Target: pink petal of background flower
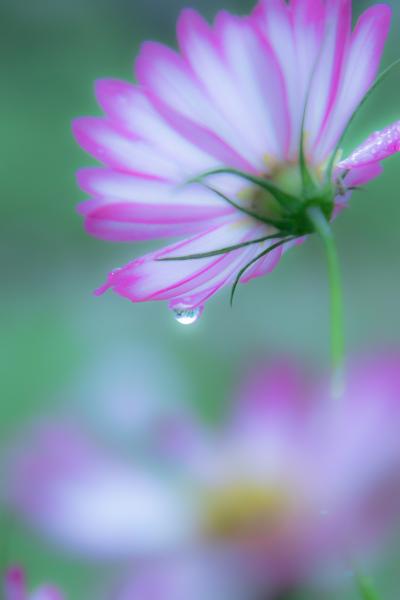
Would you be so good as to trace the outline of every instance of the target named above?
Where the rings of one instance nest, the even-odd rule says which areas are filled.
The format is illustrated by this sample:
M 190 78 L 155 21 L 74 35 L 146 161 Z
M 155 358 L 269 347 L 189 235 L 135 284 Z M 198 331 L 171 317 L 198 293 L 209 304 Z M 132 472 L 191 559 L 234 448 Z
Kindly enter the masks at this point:
M 5 600 L 63 600 L 63 597 L 57 588 L 50 585 L 44 585 L 38 588 L 31 594 L 28 593 L 26 583 L 25 572 L 20 566 L 13 566 L 6 570 L 4 581 L 4 592 Z
M 307 158 L 312 169 L 321 169 L 333 151 L 349 120 L 376 77 L 391 18 L 390 8 L 384 4 L 375 5 L 363 13 L 351 31 L 351 0 L 294 0 L 290 2 L 261 0 L 249 17 L 238 17 L 225 12 L 219 12 L 210 26 L 195 10 L 184 10 L 177 23 L 178 52 L 154 41 L 143 44 L 135 65 L 137 86 L 115 80 L 100 80 L 96 86 L 97 99 L 105 114 L 104 118 L 84 117 L 73 123 L 78 143 L 107 167 L 85 170 L 77 177 L 81 187 L 92 196 L 79 207 L 89 233 L 109 241 L 137 241 L 200 234 L 207 242 L 201 251 L 207 252 L 224 246 L 224 219 L 229 218 L 238 232 L 232 243 L 251 239 L 257 229 L 269 235 L 275 230 L 258 219 L 247 218 L 247 233 L 242 230 L 243 214 L 205 187 L 186 183 L 192 178 L 217 167 L 233 168 L 273 179 L 281 170 L 297 163 L 301 126 L 306 100 L 305 137 Z M 233 283 L 240 270 L 251 261 L 256 261 L 240 280 L 246 282 L 273 270 L 285 248 L 257 262 L 256 257 L 267 246 L 256 246 L 217 260 L 192 261 L 185 264 L 156 262 L 161 253 L 155 251 L 113 272 L 102 290 L 110 288 L 132 301 L 167 300 L 172 307 L 192 309 L 203 304 L 219 290 Z M 360 151 L 339 165 L 353 168 L 376 163 L 397 150 L 397 142 L 390 140 L 393 130 L 384 134 L 385 149 L 360 162 Z M 246 185 L 237 180 L 234 194 L 218 184 L 217 189 L 240 204 Z M 344 198 L 336 198 L 335 217 L 352 194 L 349 190 Z M 188 238 L 187 251 L 192 247 L 193 238 Z

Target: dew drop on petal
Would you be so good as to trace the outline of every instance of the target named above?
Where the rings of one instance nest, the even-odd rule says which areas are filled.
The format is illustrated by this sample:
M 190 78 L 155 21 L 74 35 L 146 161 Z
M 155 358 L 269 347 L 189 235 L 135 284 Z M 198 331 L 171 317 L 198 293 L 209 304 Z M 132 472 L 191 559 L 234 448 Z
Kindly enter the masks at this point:
M 199 306 L 195 308 L 187 309 L 173 309 L 174 317 L 177 322 L 185 326 L 194 324 L 197 321 L 201 314 L 202 310 Z

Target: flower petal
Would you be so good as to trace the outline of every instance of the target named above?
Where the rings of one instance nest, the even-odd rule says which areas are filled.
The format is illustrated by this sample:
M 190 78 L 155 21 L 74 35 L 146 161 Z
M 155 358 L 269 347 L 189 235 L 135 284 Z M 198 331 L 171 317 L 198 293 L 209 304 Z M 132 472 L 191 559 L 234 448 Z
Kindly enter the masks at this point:
M 311 160 L 318 165 L 327 158 L 317 153 L 317 143 L 321 138 L 338 96 L 341 80 L 345 66 L 345 61 L 350 40 L 351 30 L 351 0 L 328 0 L 326 8 L 324 37 L 311 85 L 306 117 L 305 127 L 307 146 L 311 155 Z
M 162 237 L 187 235 L 201 231 L 212 222 L 234 212 L 233 208 L 208 189 L 198 185 L 174 186 L 158 181 L 153 181 L 110 170 L 93 168 L 81 170 L 78 174 L 78 182 L 83 189 L 94 196 L 94 199 L 84 202 L 78 207 L 78 211 L 85 216 L 87 232 L 103 239 L 118 241 L 142 240 Z
M 370 166 L 381 161 L 395 153 L 400 152 L 400 120 L 382 130 L 374 133 L 370 136 L 347 158 L 339 163 L 339 167 L 343 169 L 350 169 Z
M 267 43 L 271 46 L 284 78 L 290 117 L 290 129 L 291 133 L 290 152 L 291 157 L 296 156 L 298 149 L 299 131 L 302 113 L 302 106 L 299 100 L 299 74 L 297 62 L 297 58 L 290 11 L 289 7 L 284 0 L 261 0 L 255 9 L 251 17 L 255 27 L 260 29 Z
M 398 514 L 400 487 L 400 441 L 398 436 L 400 413 L 400 382 L 399 373 L 400 359 L 397 353 L 385 353 L 380 356 L 359 359 L 349 364 L 346 374 L 346 384 L 341 401 L 340 410 L 328 402 L 316 403 L 313 445 L 320 461 L 325 464 L 325 475 L 321 472 L 321 493 L 325 495 L 325 501 L 335 513 L 335 518 L 340 524 L 339 533 L 344 524 L 346 531 L 345 539 L 356 539 L 359 544 L 377 533 L 383 524 Z M 329 398 L 329 386 L 327 382 L 325 396 Z M 351 538 L 346 537 L 351 529 Z
M 221 39 L 226 59 L 235 81 L 236 88 L 241 90 L 240 95 L 243 99 L 243 112 L 242 121 L 254 139 L 253 144 L 258 147 L 258 152 L 263 162 L 263 171 L 265 172 L 266 156 L 271 161 L 283 161 L 287 158 L 290 129 L 288 102 L 283 74 L 275 55 L 269 44 L 254 25 L 251 19 L 245 20 L 233 17 L 227 13 L 220 13 L 217 17 L 216 26 L 218 35 Z
M 179 164 L 185 173 L 187 178 L 193 177 L 215 166 L 215 161 L 207 154 L 203 152 L 194 144 L 189 142 L 168 124 L 154 108 L 148 100 L 142 90 L 125 82 L 114 80 L 99 80 L 96 85 L 96 90 L 98 101 L 112 121 L 125 130 L 128 136 L 133 136 L 146 142 L 152 146 L 155 152 Z
M 231 281 L 242 266 L 263 249 L 266 243 L 258 244 L 217 256 L 183 261 L 163 262 L 159 260 L 171 256 L 182 256 L 200 253 L 204 253 L 268 235 L 268 227 L 258 225 L 251 219 L 245 218 L 240 220 L 236 218 L 206 231 L 202 234 L 180 243 L 152 253 L 129 264 L 111 274 L 105 286 L 99 290 L 99 294 L 111 287 L 118 293 L 136 302 L 150 300 L 171 300 L 173 308 L 184 307 L 193 307 L 191 295 L 213 293 L 223 285 Z
M 177 25 L 177 34 L 181 49 L 189 63 L 197 80 L 201 83 L 211 103 L 231 126 L 236 136 L 235 146 L 240 148 L 247 158 L 252 157 L 252 162 L 258 163 L 260 169 L 262 165 L 262 154 L 256 142 L 255 148 L 253 143 L 254 139 L 248 121 L 249 108 L 243 102 L 242 94 L 237 93 L 237 86 L 230 66 L 227 62 L 224 55 L 224 45 L 220 35 L 205 22 L 196 11 L 188 9 L 182 12 Z
M 381 164 L 377 162 L 365 166 L 352 168 L 346 178 L 346 185 L 349 187 L 357 186 L 361 186 L 366 184 L 373 180 L 382 174 L 383 168 Z
M 95 198 L 118 202 L 144 203 L 153 207 L 163 206 L 167 207 L 173 202 L 182 206 L 193 207 L 203 206 L 214 208 L 226 207 L 226 203 L 219 198 L 215 193 L 205 187 L 197 185 L 172 185 L 166 182 L 154 180 L 109 169 L 97 168 L 82 168 L 77 175 L 78 182 L 81 188 L 90 195 Z M 230 181 L 226 181 L 222 187 L 223 192 L 228 185 Z
M 141 53 L 137 59 L 136 72 L 138 78 L 150 100 L 157 110 L 179 134 L 183 136 L 213 157 L 218 163 L 246 170 L 254 171 L 254 166 L 241 149 L 242 140 L 238 137 L 231 123 L 224 118 L 206 95 L 205 91 L 186 62 L 177 54 L 163 45 L 149 42 L 143 45 Z
M 274 56 L 255 28 L 251 28 L 244 19 L 236 18 L 227 13 L 218 13 L 214 29 L 211 29 L 195 11 L 187 10 L 182 13 L 178 26 L 178 36 L 181 47 L 198 79 L 201 81 L 213 103 L 237 132 L 241 139 L 240 147 L 252 158 L 252 162 L 257 163 L 260 170 L 265 170 L 264 156 L 268 154 L 275 158 L 282 158 L 288 138 L 288 127 L 286 110 L 286 100 L 282 76 Z M 266 133 L 263 137 L 259 135 L 260 129 Z
M 334 207 L 333 218 L 337 217 L 347 205 L 351 197 L 353 192 L 351 188 L 363 186 L 381 175 L 383 168 L 379 162 L 373 163 L 366 166 L 353 168 L 349 171 L 345 179 L 345 184 L 348 189 L 344 194 L 337 194 L 334 201 Z M 340 163 L 335 171 L 335 176 L 339 176 L 343 173 L 343 169 L 340 169 Z
M 209 225 L 213 220 L 226 213 L 226 211 L 204 207 L 184 207 L 178 205 L 160 208 L 150 207 L 145 204 L 119 203 L 106 204 L 102 201 L 86 201 L 80 208 L 80 212 L 85 215 L 85 226 L 88 233 L 102 239 L 112 241 L 136 241 L 188 235 L 204 230 L 205 224 Z
M 304 425 L 304 420 L 309 415 L 311 406 L 307 399 L 307 387 L 300 369 L 293 363 L 286 360 L 280 360 L 268 365 L 260 365 L 254 369 L 240 390 L 232 415 L 231 426 L 237 428 L 239 436 L 241 428 L 243 433 L 250 430 L 254 432 L 262 430 L 266 436 L 266 430 L 271 432 L 277 427 L 284 432 L 285 437 L 290 437 L 293 432 L 293 427 L 299 427 Z
M 249 595 L 249 586 L 247 581 L 247 596 L 243 589 L 244 583 L 236 575 L 231 562 L 221 560 L 221 557 L 214 557 L 210 551 L 210 556 L 203 557 L 199 552 L 196 557 L 186 556 L 181 561 L 175 560 L 159 561 L 143 568 L 122 585 L 115 600 L 206 600 L 242 600 Z
M 4 585 L 5 600 L 27 600 L 26 582 L 24 570 L 18 566 L 13 566 L 7 570 L 5 574 Z
M 14 463 L 13 477 L 10 486 L 10 500 L 15 508 L 37 529 L 48 536 L 52 541 L 73 550 L 98 557 L 130 554 L 136 552 L 143 554 L 171 549 L 177 544 L 185 543 L 193 535 L 192 505 L 179 486 L 147 471 L 104 454 L 74 427 L 55 424 L 42 426 L 39 431 L 32 435 L 29 444 L 29 455 L 24 448 L 19 458 Z
M 389 31 L 391 16 L 391 10 L 389 6 L 384 4 L 379 4 L 368 9 L 361 16 L 352 35 L 349 49 L 344 63 L 338 95 L 329 118 L 329 122 L 315 152 L 324 157 L 334 148 L 354 111 L 373 83 L 378 70 L 387 36 Z
M 268 254 L 259 260 L 246 271 L 240 280 L 242 283 L 246 283 L 255 278 L 263 276 L 273 271 L 279 262 L 282 256 L 284 250 L 284 246 L 274 249 Z
M 299 71 L 300 98 L 304 99 L 307 93 L 312 73 L 323 41 L 325 14 L 325 7 L 321 0 L 292 0 L 292 22 L 294 41 L 295 54 Z
M 46 585 L 39 588 L 30 596 L 29 600 L 63 600 L 63 597 L 57 588 L 52 586 Z
M 82 117 L 74 121 L 73 130 L 78 143 L 88 152 L 104 164 L 123 171 L 171 181 L 181 182 L 185 175 L 180 165 L 158 153 L 149 143 L 129 137 L 112 123 L 102 118 L 92 117 Z
M 325 15 L 325 8 L 321 0 L 292 0 L 292 18 L 294 61 L 296 65 L 296 73 L 292 75 L 294 79 L 291 85 L 293 97 L 292 104 L 296 104 L 296 117 L 293 127 L 292 144 L 294 144 L 294 152 L 297 154 L 299 146 L 300 128 L 305 104 L 315 66 L 324 41 Z

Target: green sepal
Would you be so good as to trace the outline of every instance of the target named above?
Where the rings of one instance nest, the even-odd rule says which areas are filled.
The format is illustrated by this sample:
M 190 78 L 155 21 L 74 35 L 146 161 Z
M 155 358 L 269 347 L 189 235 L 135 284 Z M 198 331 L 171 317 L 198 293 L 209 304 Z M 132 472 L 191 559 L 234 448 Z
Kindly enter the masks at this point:
M 238 273 L 232 286 L 230 297 L 230 305 L 232 306 L 236 290 L 241 278 L 248 269 L 259 260 L 275 249 L 286 243 L 296 238 L 294 237 L 288 237 L 276 243 L 271 245 L 271 246 L 260 253 L 245 265 Z
M 370 96 L 376 89 L 386 78 L 391 72 L 394 68 L 400 65 L 400 58 L 392 63 L 385 69 L 379 74 L 375 81 L 369 89 L 366 94 L 362 99 L 353 113 L 346 126 L 339 140 L 333 153 L 332 154 L 328 165 L 326 177 L 330 180 L 332 178 L 332 174 L 336 157 L 345 136 L 358 113 Z
M 318 190 L 318 194 L 314 197 L 310 197 L 309 199 L 305 200 L 303 207 L 305 213 L 311 207 L 315 206 L 320 208 L 327 220 L 330 221 L 334 208 L 334 201 L 335 193 L 331 185 L 325 187 Z
M 191 254 L 191 255 L 176 256 L 156 259 L 157 263 L 158 262 L 184 261 L 188 260 L 199 259 L 211 257 L 226 254 L 235 250 L 250 246 L 255 244 L 264 242 L 269 240 L 282 238 L 284 234 L 275 234 L 244 242 L 230 246 L 208 252 L 204 253 Z
M 301 205 L 300 200 L 294 196 L 283 191 L 269 180 L 265 178 L 253 175 L 231 168 L 218 168 L 205 172 L 194 178 L 189 180 L 188 183 L 197 183 L 202 182 L 204 178 L 214 175 L 223 174 L 229 174 L 238 176 L 268 191 L 280 205 L 289 215 L 297 212 Z
M 275 227 L 280 230 L 284 230 L 290 227 L 290 223 L 287 221 L 270 218 L 258 215 L 257 213 L 246 208 L 237 203 L 220 191 L 212 186 L 200 180 L 197 182 L 216 194 L 222 199 L 238 210 L 249 216 L 254 218 L 259 221 L 263 222 L 268 225 Z
M 318 188 L 312 176 L 308 166 L 305 154 L 305 141 L 304 137 L 305 127 L 305 122 L 308 103 L 308 93 L 307 95 L 302 118 L 301 127 L 299 149 L 299 162 L 302 181 L 303 193 L 305 199 L 316 195 Z
M 314 195 L 318 189 L 318 188 L 311 174 L 306 161 L 304 150 L 304 144 L 302 140 L 300 144 L 299 161 L 300 169 L 302 180 L 303 194 L 304 198 L 308 198 Z

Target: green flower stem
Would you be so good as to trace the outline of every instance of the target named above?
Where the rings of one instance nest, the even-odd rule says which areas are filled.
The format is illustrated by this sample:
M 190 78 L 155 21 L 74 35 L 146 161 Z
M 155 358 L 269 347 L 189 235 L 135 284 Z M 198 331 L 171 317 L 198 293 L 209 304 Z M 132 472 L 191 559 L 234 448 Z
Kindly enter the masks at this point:
M 362 600 L 380 600 L 379 596 L 375 590 L 370 580 L 362 575 L 358 574 L 357 577 L 357 584 Z
M 338 256 L 335 242 L 331 228 L 328 221 L 319 207 L 313 206 L 308 209 L 307 214 L 316 231 L 319 235 L 324 243 L 328 264 L 331 307 L 331 353 L 334 378 L 334 390 L 340 385 L 344 359 L 344 326 L 342 290 L 340 269 Z

